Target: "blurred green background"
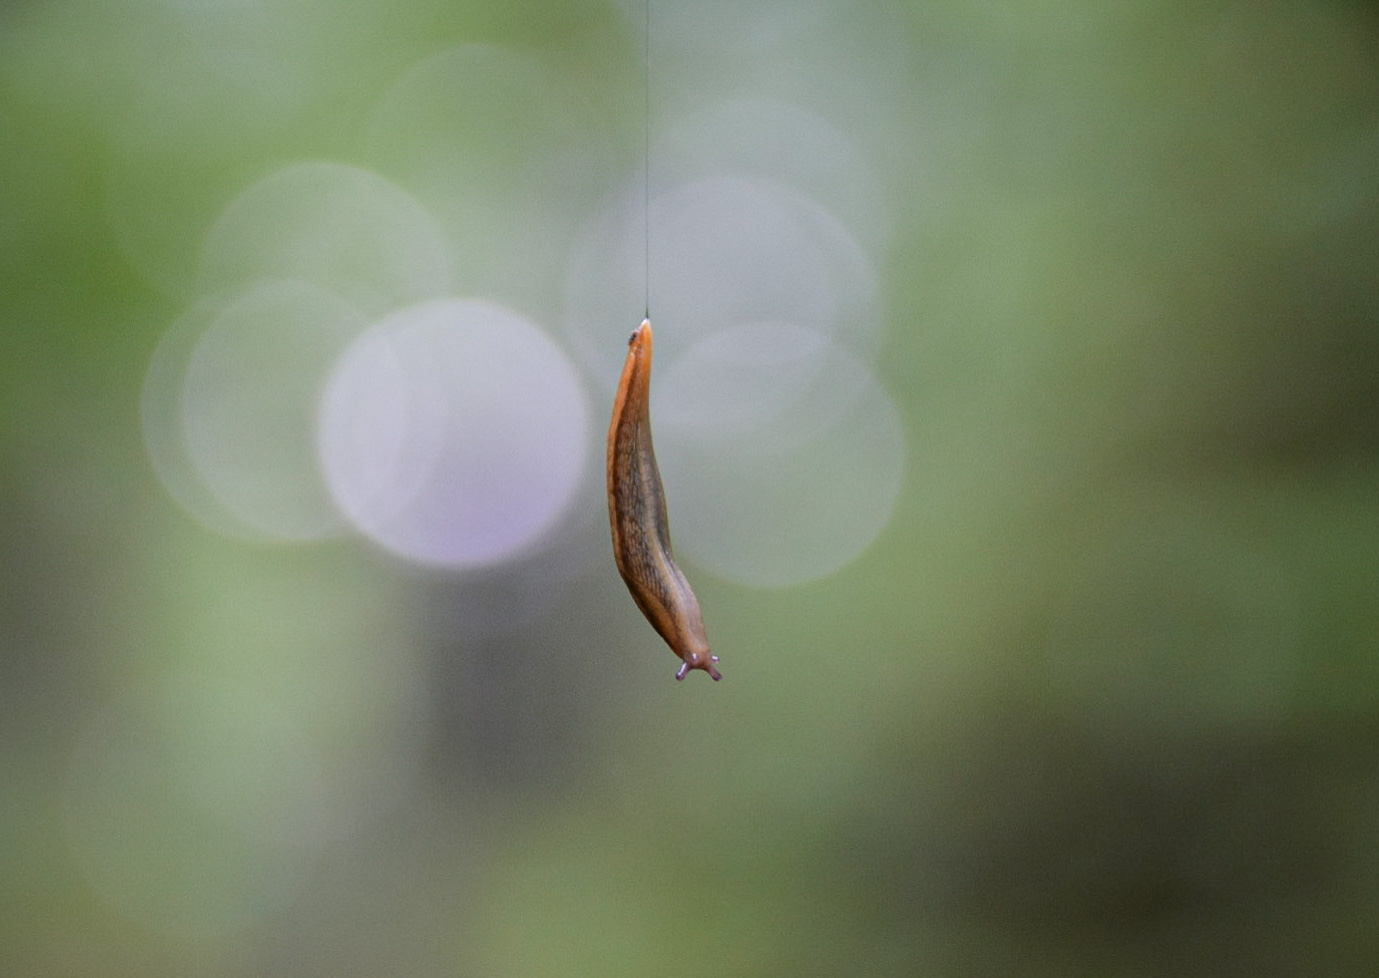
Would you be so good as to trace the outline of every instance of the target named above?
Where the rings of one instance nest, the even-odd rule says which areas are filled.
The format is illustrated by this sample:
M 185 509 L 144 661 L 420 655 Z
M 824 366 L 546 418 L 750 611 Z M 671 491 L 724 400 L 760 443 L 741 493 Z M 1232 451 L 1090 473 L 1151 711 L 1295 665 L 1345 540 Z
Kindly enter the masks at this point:
M 889 230 L 869 242 L 883 309 L 877 371 L 904 425 L 905 476 L 894 512 L 876 542 L 834 575 L 792 588 L 746 588 L 690 568 L 726 680 L 671 682 L 674 662 L 638 617 L 603 552 L 509 629 L 467 628 L 465 614 L 513 583 L 493 572 L 418 572 L 351 538 L 291 546 L 224 537 L 191 518 L 164 492 L 142 441 L 140 395 L 158 341 L 195 296 L 196 249 L 218 212 L 252 181 L 293 160 L 371 161 L 360 131 L 378 97 L 411 65 L 444 47 L 479 42 L 518 52 L 558 78 L 584 137 L 634 161 L 642 146 L 640 6 L 503 2 L 9 1 L 0 12 L 0 972 L 16 975 L 1043 975 L 1374 974 L 1379 967 L 1379 34 L 1379 15 L 1359 0 L 939 0 L 920 4 L 680 5 L 653 16 L 653 111 L 665 118 L 703 96 L 764 95 L 807 108 L 856 140 L 885 193 Z M 527 105 L 498 103 L 464 180 L 499 185 Z M 590 547 L 606 547 L 596 473 L 583 497 Z M 541 319 L 559 286 L 535 281 L 523 309 Z

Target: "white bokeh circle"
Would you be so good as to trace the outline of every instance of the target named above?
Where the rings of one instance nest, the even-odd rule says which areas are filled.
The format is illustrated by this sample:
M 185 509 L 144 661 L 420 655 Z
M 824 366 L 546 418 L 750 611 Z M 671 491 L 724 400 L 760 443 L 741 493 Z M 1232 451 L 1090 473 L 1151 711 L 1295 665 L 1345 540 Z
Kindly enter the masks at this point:
M 445 227 L 457 255 L 457 292 L 501 297 L 525 314 L 543 317 L 556 313 L 571 236 L 587 216 L 588 202 L 607 194 L 609 181 L 620 177 L 611 151 L 590 137 L 599 120 L 573 94 L 572 80 L 558 76 L 547 63 L 508 46 L 470 42 L 441 49 L 414 63 L 380 96 L 368 119 L 365 136 L 367 161 L 415 195 Z
M 296 541 L 319 538 L 340 531 L 342 524 L 321 480 L 315 452 L 315 409 L 325 377 L 349 341 L 367 326 L 356 307 L 303 281 L 267 280 L 201 300 L 168 329 L 150 361 L 142 396 L 143 433 L 153 466 L 170 495 L 201 524 L 226 535 L 265 540 Z
M 659 364 L 652 388 L 652 414 L 677 553 L 721 577 L 752 586 L 787 587 L 822 578 L 838 571 L 871 544 L 889 521 L 901 488 L 906 454 L 903 427 L 894 403 L 869 367 L 826 338 L 794 324 L 768 323 L 734 327 L 705 338 L 682 356 Z
M 894 209 L 877 172 L 850 136 L 815 112 L 774 98 L 735 98 L 708 105 L 674 122 L 653 150 L 657 179 L 670 186 L 724 173 L 765 177 L 803 192 L 844 223 L 855 238 L 867 244 L 873 254 L 879 253 L 889 238 Z
M 426 209 L 401 188 L 368 169 L 332 162 L 305 162 L 282 168 L 249 187 L 225 208 L 204 239 L 197 285 L 200 294 L 240 286 L 264 278 L 297 278 L 343 296 L 370 314 L 452 292 L 456 259 L 449 237 Z
M 736 324 L 769 321 L 791 322 L 824 335 L 866 360 L 873 356 L 880 338 L 876 272 L 855 239 L 827 210 L 795 190 L 759 177 L 732 175 L 698 180 L 656 196 L 650 208 L 650 296 L 658 349 L 674 354 L 708 333 Z M 619 205 L 611 206 L 588 232 L 570 266 L 567 282 L 566 324 L 573 346 L 610 390 L 621 362 L 607 353 L 620 348 L 632 326 L 629 310 L 641 311 L 644 300 L 646 229 L 640 186 Z
M 183 388 L 183 425 L 189 456 L 207 486 L 226 508 L 245 524 L 277 539 L 312 539 L 337 531 L 340 523 L 319 476 L 315 452 L 315 406 L 329 369 L 349 342 L 365 325 L 358 311 L 345 302 L 302 283 L 268 281 L 224 308 L 197 344 L 188 363 Z

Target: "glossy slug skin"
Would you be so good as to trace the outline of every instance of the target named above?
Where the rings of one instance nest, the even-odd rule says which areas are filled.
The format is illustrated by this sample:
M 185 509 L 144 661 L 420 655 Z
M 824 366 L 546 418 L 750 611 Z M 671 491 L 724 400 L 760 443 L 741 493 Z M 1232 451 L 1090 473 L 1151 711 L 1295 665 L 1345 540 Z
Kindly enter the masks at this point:
M 628 352 L 615 398 L 608 438 L 607 470 L 609 513 L 616 566 L 645 617 L 683 662 L 675 678 L 682 679 L 692 669 L 703 669 L 715 680 L 721 679 L 707 640 L 699 605 L 684 575 L 674 563 L 662 484 L 653 449 L 649 415 L 649 390 L 652 355 L 652 333 L 649 320 L 644 320 L 631 336 Z

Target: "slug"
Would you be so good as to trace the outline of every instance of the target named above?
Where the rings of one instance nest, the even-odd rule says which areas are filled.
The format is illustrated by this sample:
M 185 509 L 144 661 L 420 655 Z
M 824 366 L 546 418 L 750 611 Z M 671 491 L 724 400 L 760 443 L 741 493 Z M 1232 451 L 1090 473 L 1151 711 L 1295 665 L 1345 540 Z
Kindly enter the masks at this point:
M 692 669 L 703 669 L 715 680 L 721 679 L 709 647 L 698 601 L 673 559 L 664 493 L 652 443 L 649 412 L 649 393 L 652 358 L 652 329 L 648 318 L 631 334 L 627 356 L 615 397 L 608 437 L 607 462 L 608 503 L 615 563 L 639 609 L 683 663 L 675 677 L 682 680 Z

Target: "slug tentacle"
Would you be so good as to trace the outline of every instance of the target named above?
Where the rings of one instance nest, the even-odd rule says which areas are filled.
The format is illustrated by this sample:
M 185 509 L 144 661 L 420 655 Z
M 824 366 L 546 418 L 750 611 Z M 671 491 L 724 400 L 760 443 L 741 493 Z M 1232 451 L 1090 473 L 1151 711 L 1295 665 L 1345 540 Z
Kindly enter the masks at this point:
M 607 466 L 609 512 L 615 562 L 637 606 L 683 663 L 675 678 L 682 679 L 693 669 L 703 669 L 715 680 L 722 678 L 714 664 L 719 660 L 710 651 L 697 598 L 673 558 L 664 493 L 652 442 L 649 413 L 649 391 L 652 354 L 652 337 L 650 321 L 645 319 L 629 338 L 629 348 L 616 395 L 608 437 Z

